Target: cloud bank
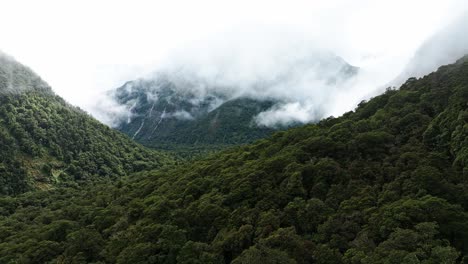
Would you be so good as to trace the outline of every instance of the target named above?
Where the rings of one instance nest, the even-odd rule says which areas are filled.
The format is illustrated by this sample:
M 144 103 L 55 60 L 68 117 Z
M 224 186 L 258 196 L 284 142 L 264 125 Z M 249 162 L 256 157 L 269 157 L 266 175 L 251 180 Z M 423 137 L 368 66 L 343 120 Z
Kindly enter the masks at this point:
M 414 2 L 402 4 L 385 2 L 382 7 L 371 1 L 361 1 L 351 7 L 343 3 L 326 7 L 333 19 L 318 17 L 313 27 L 309 22 L 299 26 L 299 22 L 293 25 L 267 24 L 246 24 L 186 42 L 173 49 L 153 67 L 154 72 L 146 75 L 140 81 L 153 85 L 152 89 L 159 89 L 157 82 L 162 78 L 169 79 L 181 93 L 191 93 L 195 104 L 207 96 L 214 96 L 221 100 L 246 97 L 262 100 L 274 100 L 278 102 L 273 108 L 258 115 L 255 120 L 258 125 L 272 126 L 312 122 L 328 116 L 337 116 L 352 109 L 361 101 L 377 95 L 390 85 L 397 86 L 412 76 L 421 76 L 435 70 L 442 64 L 450 63 L 466 53 L 467 41 L 463 33 L 466 29 L 466 15 L 446 28 L 451 18 L 457 16 L 467 5 L 462 1 L 453 1 L 446 5 L 424 1 L 426 15 L 414 21 L 415 15 L 421 12 L 421 3 Z M 136 101 L 123 106 L 104 98 L 95 97 L 99 100 L 88 110 L 100 120 L 111 125 L 133 118 L 128 112 Z M 388 8 L 401 19 L 395 20 L 387 19 Z M 348 65 L 358 66 L 360 70 L 354 75 L 350 74 L 354 68 Z M 441 29 L 438 34 L 432 35 L 437 29 Z M 172 115 L 182 118 L 188 115 Z M 150 98 L 155 93 L 148 92 Z
M 359 68 L 350 64 L 329 49 L 323 39 L 308 37 L 302 33 L 286 29 L 270 28 L 263 28 L 259 30 L 251 30 L 231 31 L 222 38 L 206 39 L 179 50 L 166 58 L 165 62 L 160 64 L 153 74 L 124 86 L 129 93 L 135 86 L 146 91 L 148 99 L 157 101 L 156 95 L 165 83 L 171 83 L 178 93 L 186 96 L 196 104 L 205 103 L 208 96 L 218 99 L 213 101 L 218 105 L 224 101 L 242 97 L 263 101 L 268 100 L 276 102 L 271 109 L 260 114 L 253 119 L 258 125 L 273 127 L 295 123 L 305 123 L 312 122 L 331 115 L 338 115 L 353 108 L 360 101 L 381 88 L 381 86 L 397 75 L 398 71 L 388 69 L 382 70 L 378 65 L 389 58 L 375 58 L 373 63 L 368 63 L 367 67 Z M 102 109 L 94 109 L 94 113 L 110 112 L 96 116 L 112 126 L 132 118 L 130 112 L 136 102 L 128 102 L 123 106 L 109 100 L 102 100 L 98 104 Z M 172 115 L 176 117 L 185 115 Z
M 152 74 L 141 80 L 124 86 L 129 91 L 135 86 L 148 92 L 147 98 L 156 100 L 155 94 L 167 83 L 171 83 L 178 94 L 184 94 L 194 102 L 206 102 L 205 97 L 213 97 L 220 100 L 212 100 L 219 106 L 220 102 L 242 97 L 260 100 L 271 100 L 276 102 L 275 107 L 255 118 L 256 124 L 268 126 L 286 125 L 292 122 L 307 123 L 318 119 L 329 113 L 330 107 L 339 94 L 350 89 L 356 84 L 352 81 L 357 77 L 359 70 L 326 48 L 317 40 L 306 38 L 300 33 L 290 31 L 264 30 L 258 31 L 231 32 L 225 37 L 204 41 L 174 53 Z M 132 107 L 132 102 L 128 102 L 124 108 L 114 102 L 102 102 L 98 104 L 112 114 L 108 117 L 98 116 L 102 120 L 114 125 L 113 119 L 126 120 Z M 183 117 L 187 115 L 173 115 Z
M 342 57 L 351 64 L 379 75 L 387 74 L 403 67 L 423 40 L 461 13 L 467 4 L 466 0 L 352 0 L 295 0 L 291 1 L 245 0 L 230 1 L 216 0 L 180 1 L 83 0 L 74 2 L 53 0 L 34 1 L 30 0 L 2 1 L 2 14 L 0 24 L 4 25 L 0 39 L 0 49 L 12 55 L 22 63 L 29 66 L 51 85 L 55 92 L 71 103 L 79 106 L 96 116 L 100 113 L 93 110 L 99 94 L 145 75 L 163 64 L 164 58 L 172 58 L 174 53 L 182 53 L 186 50 L 195 51 L 187 57 L 202 55 L 218 49 L 212 45 L 204 45 L 204 40 L 212 36 L 218 40 L 230 39 L 230 29 L 239 28 L 243 31 L 270 31 L 267 36 L 275 33 L 283 35 L 285 41 L 296 42 L 289 32 L 296 32 L 310 39 L 313 44 L 325 48 Z M 258 45 L 260 50 L 271 45 L 267 38 Z M 244 42 L 249 43 L 249 34 L 245 34 Z
M 398 86 L 405 82 L 410 77 L 421 77 L 436 70 L 440 66 L 452 63 L 468 53 L 468 13 L 466 13 L 425 41 L 416 52 L 413 57 L 400 75 L 391 84 Z
M 452 62 L 468 52 L 468 39 L 462 32 L 467 32 L 468 18 L 466 14 L 427 40 L 416 52 L 413 56 L 399 57 L 392 54 L 376 54 L 357 59 L 358 65 L 351 65 L 335 51 L 330 49 L 326 38 L 317 38 L 289 28 L 267 27 L 245 30 L 235 30 L 227 32 L 222 36 L 217 35 L 212 38 L 190 43 L 172 53 L 157 67 L 153 73 L 131 85 L 145 83 L 149 98 L 154 97 L 158 90 L 162 79 L 173 84 L 180 94 L 189 94 L 194 102 L 203 102 L 207 96 L 218 98 L 217 104 L 234 98 L 245 97 L 260 100 L 272 100 L 277 102 L 271 109 L 258 115 L 254 121 L 259 125 L 273 127 L 295 123 L 310 123 L 329 116 L 337 116 L 352 109 L 361 101 L 381 92 L 390 85 L 399 85 L 410 76 L 421 76 L 437 69 L 440 65 Z M 100 109 L 94 109 L 93 113 L 101 120 L 111 125 L 131 119 L 130 109 L 138 102 L 130 102 L 126 105 L 120 105 L 107 98 L 99 102 Z M 192 118 L 185 114 L 179 113 L 171 117 Z

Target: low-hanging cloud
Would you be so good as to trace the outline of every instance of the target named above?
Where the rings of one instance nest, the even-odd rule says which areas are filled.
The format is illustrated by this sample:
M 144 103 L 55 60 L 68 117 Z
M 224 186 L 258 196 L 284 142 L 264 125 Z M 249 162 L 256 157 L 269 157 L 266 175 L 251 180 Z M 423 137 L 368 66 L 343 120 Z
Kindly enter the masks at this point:
M 359 60 L 346 61 L 345 50 L 330 45 L 333 40 L 284 28 L 264 28 L 226 32 L 223 36 L 191 43 L 169 55 L 164 62 L 160 63 L 154 73 L 138 81 L 148 86 L 148 98 L 157 101 L 158 82 L 163 79 L 174 84 L 179 94 L 188 94 L 194 105 L 204 102 L 207 96 L 215 98 L 212 109 L 228 100 L 241 97 L 252 98 L 258 100 L 272 100 L 276 102 L 272 108 L 255 117 L 254 121 L 259 125 L 272 127 L 294 123 L 305 123 L 312 122 L 331 115 L 336 116 L 353 109 L 359 102 L 383 91 L 389 85 L 399 85 L 398 78 L 405 79 L 412 76 L 421 76 L 434 70 L 439 66 L 457 59 L 468 51 L 468 42 L 462 33 L 466 30 L 466 23 L 468 19 L 465 15 L 452 25 L 430 38 L 413 56 L 399 57 L 391 53 L 385 54 L 372 54 Z M 103 104 L 106 109 L 92 112 L 105 113 L 97 117 L 111 125 L 132 119 L 131 110 L 136 102 L 128 102 L 125 106 L 108 102 Z M 175 118 L 194 118 L 188 114 L 172 113 L 166 115 Z M 406 64 L 406 70 L 402 72 Z
M 289 32 L 295 31 L 300 36 L 308 36 L 310 43 L 333 52 L 352 64 L 366 70 L 377 72 L 393 72 L 406 64 L 408 58 L 421 42 L 438 28 L 460 14 L 467 5 L 467 0 L 362 0 L 346 1 L 342 0 L 292 1 L 245 0 L 231 1 L 204 0 L 196 1 L 144 1 L 97 1 L 85 0 L 72 3 L 60 1 L 17 1 L 2 2 L 1 24 L 6 26 L 2 28 L 0 49 L 14 56 L 22 63 L 29 66 L 51 85 L 55 92 L 69 102 L 98 116 L 99 112 L 94 110 L 98 94 L 121 85 L 126 81 L 136 79 L 164 64 L 160 61 L 167 56 L 169 62 L 175 56 L 167 54 L 181 53 L 186 58 L 208 56 L 212 51 L 223 50 L 216 45 L 206 44 L 205 39 L 215 35 L 216 41 L 231 40 L 233 48 L 224 48 L 224 52 L 243 53 L 245 49 L 236 47 L 239 42 L 249 43 L 258 48 L 246 49 L 254 53 L 258 50 L 275 50 L 278 43 L 269 41 L 271 35 L 277 34 L 283 45 L 302 41 Z M 236 35 L 229 32 L 229 28 L 240 28 L 240 32 L 252 30 L 253 34 Z M 257 37 L 255 31 L 270 31 Z M 82 20 L 82 14 L 86 14 L 86 19 Z M 17 17 L 28 17 L 27 21 Z
M 318 119 L 322 115 L 319 113 L 317 113 L 312 104 L 303 104 L 299 102 L 292 102 L 276 106 L 269 110 L 265 111 L 261 113 L 255 117 L 255 122 L 259 125 L 270 127 L 285 126 L 289 125 L 292 123 L 306 123 L 312 120 Z
M 440 66 L 452 63 L 468 53 L 468 35 L 466 34 L 468 31 L 468 13 L 466 13 L 460 17 L 424 42 L 416 52 L 413 57 L 400 75 L 391 83 L 394 85 L 401 85 L 407 79 L 410 77 L 421 77 L 436 70 Z
M 307 123 L 318 119 L 329 113 L 338 94 L 352 88 L 355 83 L 359 69 L 349 64 L 343 59 L 324 47 L 317 40 L 305 38 L 299 33 L 284 31 L 279 33 L 266 30 L 260 32 L 242 32 L 232 33 L 227 37 L 211 41 L 203 41 L 204 47 L 194 45 L 190 49 L 185 49 L 168 58 L 168 62 L 161 65 L 154 74 L 138 81 L 134 84 L 128 84 L 124 87 L 129 91 L 135 86 L 140 87 L 144 86 L 147 92 L 147 99 L 155 98 L 155 94 L 164 86 L 160 83 L 172 83 L 178 93 L 187 95 L 194 105 L 198 102 L 206 102 L 205 98 L 209 96 L 216 99 L 211 102 L 216 107 L 222 102 L 237 98 L 248 98 L 275 101 L 275 106 L 255 118 L 257 124 L 267 126 L 287 125 L 291 123 Z M 117 119 L 122 121 L 128 117 L 132 103 L 128 102 L 122 118 Z M 118 112 L 124 109 L 117 107 L 108 107 Z M 172 114 L 173 117 L 184 118 L 188 115 L 180 115 Z

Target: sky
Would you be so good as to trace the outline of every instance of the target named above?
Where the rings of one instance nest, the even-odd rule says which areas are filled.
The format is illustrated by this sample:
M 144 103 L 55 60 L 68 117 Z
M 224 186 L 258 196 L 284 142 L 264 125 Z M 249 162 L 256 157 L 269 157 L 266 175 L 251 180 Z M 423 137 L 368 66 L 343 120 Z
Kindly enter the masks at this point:
M 105 91 L 121 86 L 126 81 L 145 76 L 182 54 L 187 57 L 211 52 L 221 40 L 228 40 L 231 46 L 253 42 L 255 49 L 262 49 L 280 37 L 284 43 L 294 42 L 295 38 L 327 48 L 354 65 L 364 68 L 377 67 L 375 74 L 395 75 L 408 61 L 420 45 L 428 38 L 466 10 L 466 0 L 321 0 L 310 1 L 238 0 L 234 1 L 208 0 L 187 1 L 97 0 L 66 1 L 62 0 L 1 0 L 0 5 L 0 49 L 30 67 L 52 86 L 55 92 L 71 103 L 91 112 L 98 96 Z M 254 38 L 250 37 L 262 35 L 276 37 Z M 229 48 L 220 50 L 229 52 Z

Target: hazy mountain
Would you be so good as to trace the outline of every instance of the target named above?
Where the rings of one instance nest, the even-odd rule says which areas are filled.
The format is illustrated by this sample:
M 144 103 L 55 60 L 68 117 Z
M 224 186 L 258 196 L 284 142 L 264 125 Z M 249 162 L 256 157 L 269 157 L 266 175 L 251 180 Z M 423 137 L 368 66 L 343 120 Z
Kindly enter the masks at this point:
M 400 85 L 407 79 L 411 77 L 421 77 L 432 72 L 437 70 L 441 65 L 445 65 L 453 63 L 458 59 L 468 53 L 468 37 L 465 32 L 468 32 L 468 16 L 466 13 L 448 26 L 444 28 L 424 42 L 415 54 L 401 74 L 393 83 L 397 85 Z
M 37 188 L 43 189 L 57 185 L 70 184 L 76 181 L 107 178 L 113 178 L 142 169 L 157 167 L 171 160 L 165 155 L 145 149 L 132 141 L 124 135 L 100 123 L 81 110 L 68 104 L 62 99 L 54 94 L 48 85 L 38 76 L 28 68 L 8 57 L 0 55 L 0 194 L 15 194 Z
M 317 89 L 321 87 L 326 90 L 328 86 L 334 86 L 351 78 L 357 73 L 358 69 L 348 64 L 342 59 L 330 54 L 315 56 L 308 58 L 298 58 L 292 65 L 271 75 L 252 79 L 245 77 L 243 81 L 235 81 L 229 76 L 233 75 L 231 68 L 217 70 L 216 74 L 211 73 L 207 75 L 191 68 L 181 68 L 176 71 L 159 72 L 154 78 L 131 81 L 111 93 L 111 97 L 120 106 L 126 108 L 126 117 L 117 122 L 116 128 L 143 144 L 154 147 L 174 148 L 187 147 L 217 146 L 248 143 L 256 139 L 265 137 L 278 129 L 282 129 L 300 123 L 293 118 L 285 123 L 267 127 L 260 120 L 264 113 L 279 111 L 281 107 L 294 101 L 288 95 L 288 89 L 304 84 L 304 76 L 310 78 L 311 89 Z M 318 102 L 315 110 L 320 117 L 321 107 Z
M 247 98 L 229 99 L 223 94 L 209 94 L 201 98 L 193 92 L 181 92 L 171 82 L 151 81 L 138 81 L 128 83 L 117 90 L 114 96 L 118 103 L 130 105 L 131 117 L 119 124 L 117 128 L 139 142 L 152 147 L 164 147 L 169 149 L 200 145 L 200 147 L 208 145 L 222 145 L 246 143 L 258 138 L 267 136 L 274 130 L 269 128 L 257 126 L 252 118 L 259 113 L 268 109 L 273 105 L 273 101 L 261 101 Z

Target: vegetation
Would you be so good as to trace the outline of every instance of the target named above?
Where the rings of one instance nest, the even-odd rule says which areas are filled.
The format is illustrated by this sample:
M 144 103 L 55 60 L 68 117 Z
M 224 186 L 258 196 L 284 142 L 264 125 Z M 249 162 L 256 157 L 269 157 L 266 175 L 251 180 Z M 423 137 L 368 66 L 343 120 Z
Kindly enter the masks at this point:
M 252 79 L 248 78 L 240 83 L 234 83 L 228 76 L 231 74 L 222 70 L 218 73 L 200 74 L 199 70 L 187 65 L 176 71 L 170 70 L 157 72 L 152 77 L 128 82 L 109 94 L 120 107 L 128 110 L 115 127 L 125 133 L 141 144 L 155 149 L 172 151 L 186 158 L 196 157 L 232 146 L 251 143 L 257 140 L 270 136 L 275 132 L 303 124 L 299 122 L 279 123 L 273 128 L 257 124 L 256 119 L 259 114 L 279 109 L 287 103 L 287 99 L 270 90 L 274 87 L 288 87 L 307 75 L 313 74 L 315 79 L 325 85 L 342 85 L 357 75 L 359 68 L 352 66 L 341 58 L 330 53 L 311 53 L 307 56 L 294 58 L 281 67 L 281 71 L 269 76 L 259 73 Z M 315 113 L 323 112 L 318 105 Z
M 114 178 L 140 170 L 156 168 L 172 162 L 167 155 L 146 149 L 133 142 L 124 135 L 103 125 L 77 108 L 71 106 L 54 94 L 47 85 L 28 69 L 8 58 L 0 57 L 0 191 L 0 195 L 4 194 L 13 195 L 35 189 L 47 189 L 55 185 L 69 185 L 75 182 L 93 179 Z
M 131 105 L 131 118 L 125 122 L 121 122 L 117 128 L 144 145 L 152 148 L 173 151 L 186 157 L 222 149 L 228 146 L 250 143 L 258 139 L 267 137 L 278 129 L 257 126 L 254 121 L 254 117 L 273 106 L 275 102 L 270 100 L 262 101 L 245 98 L 238 98 L 229 100 L 222 95 L 207 95 L 203 98 L 198 97 L 190 92 L 181 92 L 173 83 L 159 80 L 151 82 L 147 81 L 131 82 L 116 90 L 114 96 L 118 103 L 125 105 Z
M 0 51 L 0 92 L 3 93 L 7 92 L 10 93 L 18 93 L 24 91 L 39 91 L 51 94 L 52 92 L 49 86 L 38 76 L 30 69 L 19 63 L 12 58 L 5 54 Z
M 276 133 L 271 137 L 246 146 L 236 147 L 185 166 L 148 172 L 140 172 L 116 181 L 27 193 L 19 196 L 0 198 L 0 263 L 322 263 L 371 264 L 378 263 L 467 263 L 468 248 L 468 57 L 418 80 L 412 78 L 398 90 L 389 89 L 382 95 L 360 104 L 357 109 L 338 118 L 329 118 L 315 124 Z

